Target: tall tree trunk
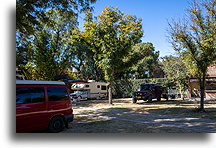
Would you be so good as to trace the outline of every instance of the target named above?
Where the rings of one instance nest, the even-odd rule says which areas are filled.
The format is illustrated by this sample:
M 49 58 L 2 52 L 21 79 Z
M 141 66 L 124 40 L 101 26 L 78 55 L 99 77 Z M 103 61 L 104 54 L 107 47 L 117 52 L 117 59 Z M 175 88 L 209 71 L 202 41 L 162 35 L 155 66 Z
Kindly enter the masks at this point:
M 112 81 L 110 81 L 110 83 L 108 91 L 109 104 L 112 104 Z
M 180 82 L 178 82 L 179 90 L 181 99 L 184 100 L 184 92 L 183 87 L 182 87 Z
M 205 90 L 205 72 L 203 72 L 203 75 L 201 79 L 200 80 L 200 97 L 201 95 L 200 102 L 200 109 L 198 110 L 203 111 L 204 111 L 204 104 Z

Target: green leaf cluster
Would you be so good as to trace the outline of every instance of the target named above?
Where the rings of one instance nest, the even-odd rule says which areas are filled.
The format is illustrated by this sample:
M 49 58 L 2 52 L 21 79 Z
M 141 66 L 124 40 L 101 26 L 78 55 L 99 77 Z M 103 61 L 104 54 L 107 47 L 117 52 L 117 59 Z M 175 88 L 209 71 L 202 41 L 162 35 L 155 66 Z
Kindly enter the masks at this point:
M 100 15 L 94 18 L 92 16 L 91 12 L 86 13 L 86 21 L 84 25 L 85 28 L 83 32 L 81 32 L 81 37 L 94 53 L 94 59 L 99 68 L 103 70 L 106 80 L 111 81 L 109 80 L 114 80 L 115 74 L 124 70 L 131 66 L 140 59 L 136 56 L 132 56 L 131 53 L 132 52 L 136 54 L 132 49 L 132 46 L 136 44 L 141 42 L 141 38 L 143 34 L 141 20 L 136 18 L 135 16 L 130 15 L 126 15 L 116 8 L 104 8 Z
M 169 23 L 170 29 L 169 31 L 170 35 L 170 41 L 177 52 L 178 51 L 185 58 L 185 62 L 190 70 L 191 74 L 201 79 L 205 74 L 206 76 L 207 68 L 211 64 L 215 63 L 216 55 L 216 8 L 215 10 L 216 0 L 209 0 L 201 2 L 194 1 L 188 10 L 188 16 L 189 16 L 188 20 L 179 22 L 174 21 L 173 23 Z
M 135 91 L 137 91 L 140 86 L 140 84 L 158 84 L 164 87 L 169 88 L 175 88 L 176 84 L 175 81 L 176 83 L 175 79 L 169 78 L 148 78 L 146 79 L 132 79 L 116 80 L 114 81 L 113 86 L 114 91 L 113 92 L 114 96 L 119 97 L 124 97 L 122 96 L 128 97 L 132 97 L 132 93 Z
M 69 73 L 72 70 L 69 70 L 72 62 L 71 58 L 74 58 L 70 41 L 71 30 L 72 30 L 78 25 L 77 20 L 78 12 L 83 11 L 90 10 L 93 8 L 89 5 L 96 0 L 70 0 L 72 1 L 64 0 L 27 0 L 17 0 L 16 17 L 16 65 L 22 72 L 26 80 L 27 79 L 35 79 L 54 80 L 55 76 L 61 74 Z
M 171 79 L 175 80 L 175 83 L 177 87 L 183 98 L 183 93 L 186 89 L 188 87 L 187 85 L 190 74 L 190 72 L 187 67 L 184 61 L 184 57 L 182 56 L 177 57 L 171 56 L 165 56 L 167 57 L 163 57 L 161 63 L 162 63 L 161 67 L 163 71 L 164 72 L 166 77 Z
M 215 9 L 216 4 L 216 0 L 198 1 L 194 0 L 191 4 L 187 12 L 188 16 L 184 21 L 178 22 L 174 21 L 173 23 L 169 23 L 169 27 L 170 39 L 172 44 L 176 51 L 184 57 L 186 65 L 192 75 L 196 77 L 199 81 L 201 101 L 200 102 L 200 110 L 204 110 L 205 85 L 208 67 L 212 64 L 215 64 L 216 54 L 216 7 Z

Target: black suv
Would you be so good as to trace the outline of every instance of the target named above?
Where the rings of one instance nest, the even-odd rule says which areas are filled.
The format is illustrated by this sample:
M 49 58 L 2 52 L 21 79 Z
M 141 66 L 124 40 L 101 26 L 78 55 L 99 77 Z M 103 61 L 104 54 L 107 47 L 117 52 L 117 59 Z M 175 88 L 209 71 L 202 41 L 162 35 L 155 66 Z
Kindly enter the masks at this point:
M 136 100 L 142 100 L 150 102 L 152 102 L 152 99 L 157 99 L 157 101 L 160 101 L 161 99 L 161 97 L 168 99 L 167 93 L 165 89 L 161 86 L 156 84 L 141 84 L 140 87 L 140 89 L 132 94 L 132 102 L 135 103 L 138 101 Z

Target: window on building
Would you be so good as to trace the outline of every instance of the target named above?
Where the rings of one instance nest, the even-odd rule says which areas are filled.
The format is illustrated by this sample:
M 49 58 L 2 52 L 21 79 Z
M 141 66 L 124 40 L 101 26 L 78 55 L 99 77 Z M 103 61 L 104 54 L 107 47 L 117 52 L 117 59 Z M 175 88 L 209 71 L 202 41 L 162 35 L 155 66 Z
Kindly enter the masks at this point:
M 216 84 L 216 82 L 214 81 L 207 81 L 206 84 L 206 88 L 204 89 L 209 90 L 216 90 L 216 86 L 215 88 Z
M 97 88 L 100 88 L 100 85 L 97 85 Z

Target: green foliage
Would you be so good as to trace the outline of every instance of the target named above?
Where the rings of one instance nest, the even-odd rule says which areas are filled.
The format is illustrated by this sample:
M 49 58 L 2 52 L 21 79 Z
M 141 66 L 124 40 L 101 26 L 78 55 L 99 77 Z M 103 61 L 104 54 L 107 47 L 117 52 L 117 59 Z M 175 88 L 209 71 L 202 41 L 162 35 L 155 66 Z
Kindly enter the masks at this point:
M 216 58 L 216 45 L 215 47 L 216 41 L 216 11 L 215 7 L 216 1 L 214 0 L 210 0 L 201 3 L 194 1 L 188 11 L 189 17 L 188 24 L 185 23 L 183 24 L 179 22 L 172 22 L 174 23 L 168 25 L 170 25 L 170 32 L 171 42 L 176 51 L 177 51 L 185 57 L 185 60 L 188 67 L 191 73 L 192 74 L 200 79 L 201 78 L 206 74 L 207 68 L 210 64 L 214 63 Z
M 171 78 L 153 78 L 149 79 L 129 79 L 119 80 L 115 80 L 113 84 L 114 94 L 114 95 L 118 97 L 122 97 L 123 95 L 127 97 L 131 97 L 133 92 L 138 90 L 140 84 L 158 84 L 162 86 L 167 88 L 171 88 L 175 87 L 175 80 Z
M 76 17 L 69 12 L 67 13 L 62 14 L 60 9 L 51 9 L 46 13 L 44 14 L 48 17 L 52 19 L 52 21 L 50 22 L 45 22 L 41 21 L 39 27 L 43 27 L 43 28 L 37 30 L 34 37 L 35 37 L 34 44 L 34 65 L 36 66 L 38 74 L 40 75 L 40 79 L 50 80 L 54 79 L 56 75 L 63 74 L 64 74 L 70 64 L 69 61 L 71 54 L 70 50 L 71 50 L 69 41 L 68 40 L 70 37 L 70 30 L 72 30 L 76 25 Z
M 171 24 L 169 24 L 170 28 L 170 32 L 171 42 L 176 51 L 185 57 L 185 62 L 190 72 L 199 79 L 200 85 L 200 94 L 201 98 L 200 105 L 200 110 L 204 110 L 205 81 L 206 77 L 207 69 L 211 64 L 215 63 L 216 55 L 216 8 L 215 10 L 216 0 L 208 0 L 203 2 L 197 1 L 193 2 L 188 10 L 188 14 L 189 18 L 186 22 L 190 23 L 180 23 L 185 21 L 178 22 L 174 22 Z
M 184 81 L 188 78 L 189 74 L 189 72 L 184 62 L 184 60 L 182 56 L 181 57 L 167 56 L 162 58 L 162 66 L 161 66 L 164 72 L 166 77 L 168 78 L 172 78 L 178 81 Z
M 70 12 L 62 14 L 60 9 L 51 9 L 43 14 L 49 18 L 53 20 L 49 22 L 44 22 L 43 20 L 39 20 L 34 35 L 27 41 L 30 42 L 26 45 L 31 46 L 31 60 L 28 61 L 34 70 L 32 70 L 32 77 L 29 76 L 30 72 L 26 73 L 24 72 L 26 79 L 32 78 L 30 79 L 50 80 L 54 80 L 56 75 L 65 74 L 67 69 L 70 65 L 69 59 L 71 56 L 70 47 L 70 43 L 68 40 L 70 36 L 70 30 L 76 27 L 76 17 L 70 14 L 72 13 Z M 22 64 L 18 67 L 30 67 L 28 66 L 22 66 Z
M 53 80 L 56 74 L 62 74 L 70 72 L 66 69 L 70 66 L 71 59 L 70 61 L 69 58 L 73 58 L 70 51 L 70 47 L 69 38 L 71 33 L 70 31 L 74 29 L 74 27 L 78 25 L 77 20 L 78 12 L 89 10 L 91 10 L 90 4 L 97 0 L 71 0 L 73 1 L 64 0 L 58 1 L 60 0 L 17 0 L 16 15 L 16 66 L 20 69 L 22 69 L 23 75 L 25 75 L 26 79 L 42 79 Z M 35 69 L 32 72 L 27 69 Z
M 63 14 L 70 12 L 74 13 L 73 14 L 73 16 L 77 15 L 77 12 L 91 9 L 90 4 L 95 2 L 97 0 L 69 0 L 71 1 L 65 0 L 17 0 L 16 3 L 16 31 L 23 34 L 30 35 L 34 34 L 35 29 L 35 25 L 39 24 L 38 19 L 45 21 L 43 22 L 49 22 L 53 19 L 48 17 L 44 14 L 49 10 L 55 8 L 61 10 L 62 15 Z
M 24 65 L 20 65 L 19 68 L 19 69 L 22 73 L 26 80 L 36 80 L 38 76 L 37 75 L 36 68 L 31 64 L 33 63 L 29 62 L 28 63 Z
M 135 45 L 132 47 L 132 51 L 126 59 L 136 60 L 135 59 L 140 60 L 135 64 L 133 65 L 129 68 L 122 74 L 120 74 L 124 76 L 124 78 L 135 78 L 137 79 L 150 77 L 154 77 L 154 73 L 157 66 L 158 68 L 158 61 L 159 53 L 157 50 L 156 53 L 152 43 L 146 42 L 148 43 L 139 43 Z M 130 61 L 129 61 L 127 64 L 134 63 Z M 140 56 L 142 56 L 142 59 L 140 59 Z M 134 58 L 129 58 L 132 57 Z M 119 78 L 121 78 L 120 76 Z
M 132 46 L 140 42 L 143 34 L 141 20 L 139 20 L 134 16 L 125 14 L 115 8 L 105 8 L 100 15 L 96 17 L 96 21 L 92 18 L 92 14 L 89 12 L 87 13 L 85 18 L 86 22 L 84 25 L 85 29 L 81 34 L 82 38 L 89 46 L 94 53 L 94 59 L 99 68 L 103 69 L 104 75 L 106 80 L 110 81 L 114 80 L 115 73 L 120 72 L 126 69 L 131 66 L 139 60 L 141 56 L 131 56 L 130 54 L 132 50 Z
M 76 69 L 77 78 L 80 79 L 89 79 L 100 80 L 104 80 L 103 74 L 101 70 L 96 64 L 94 60 L 94 54 L 95 54 L 90 48 L 88 44 L 86 44 L 86 42 L 82 40 L 82 37 L 80 37 L 80 32 L 77 27 L 76 29 L 73 30 L 70 37 L 71 50 L 70 51 L 72 55 L 72 58 L 69 59 L 72 67 L 75 69 Z
M 178 89 L 181 94 L 182 100 L 183 98 L 183 93 L 186 89 L 187 87 L 187 83 L 189 76 L 189 71 L 183 60 L 183 58 L 182 56 L 178 57 L 171 56 L 167 56 L 162 58 L 162 64 L 161 68 L 162 68 L 164 72 L 166 77 L 174 79 Z
M 132 46 L 136 44 L 141 42 L 141 38 L 143 34 L 141 22 L 141 19 L 137 19 L 136 17 L 131 15 L 127 15 L 123 13 L 116 8 L 104 8 L 100 15 L 93 19 L 93 15 L 89 12 L 86 13 L 85 21 L 84 26 L 85 27 L 84 31 L 80 33 L 82 39 L 90 48 L 94 53 L 94 60 L 97 66 L 103 71 L 105 80 L 109 81 L 110 85 L 109 90 L 109 103 L 112 104 L 112 83 L 115 78 L 116 74 L 121 72 L 125 70 L 138 62 L 138 61 L 144 57 L 137 53 L 132 51 Z M 133 52 L 133 54 L 129 53 Z

